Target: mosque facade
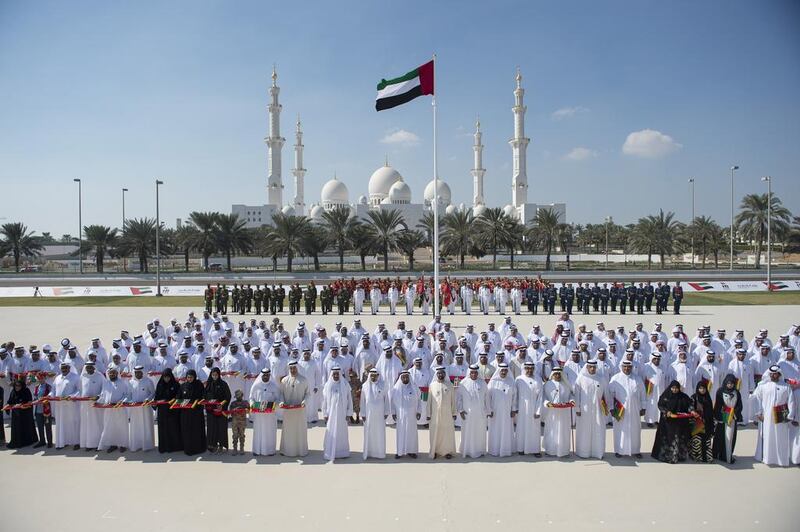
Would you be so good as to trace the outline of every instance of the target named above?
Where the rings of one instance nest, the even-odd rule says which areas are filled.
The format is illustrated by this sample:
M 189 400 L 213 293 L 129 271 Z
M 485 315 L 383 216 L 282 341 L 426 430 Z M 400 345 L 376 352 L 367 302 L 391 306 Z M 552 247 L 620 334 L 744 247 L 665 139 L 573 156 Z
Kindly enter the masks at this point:
M 434 181 L 427 182 L 421 203 L 414 203 L 411 189 L 399 171 L 389 165 L 388 160 L 370 175 L 366 194 L 352 200 L 347 185 L 336 176 L 323 185 L 319 199 L 309 206 L 305 204 L 304 181 L 306 170 L 303 165 L 303 139 L 302 126 L 298 118 L 295 129 L 294 166 L 292 173 L 294 180 L 294 195 L 290 201 L 284 202 L 284 187 L 282 175 L 282 149 L 285 141 L 280 132 L 280 116 L 282 108 L 280 104 L 276 73 L 273 68 L 269 107 L 269 136 L 264 139 L 268 152 L 267 204 L 256 206 L 232 204 L 232 212 L 252 228 L 271 224 L 273 216 L 279 212 L 288 215 L 305 215 L 318 222 L 325 211 L 340 207 L 348 207 L 354 217 L 365 218 L 370 210 L 398 210 L 409 227 L 414 227 L 432 208 L 434 193 Z M 525 136 L 525 119 L 524 90 L 521 83 L 522 77 L 518 69 L 515 80 L 514 103 L 512 110 L 514 117 L 514 137 L 509 140 L 512 152 L 511 202 L 502 208 L 505 214 L 525 224 L 535 220 L 538 209 L 551 209 L 559 213 L 560 221 L 566 221 L 566 205 L 562 203 L 548 204 L 528 203 L 528 184 L 526 152 L 530 139 Z M 446 213 L 471 209 L 476 217 L 487 209 L 484 196 L 484 177 L 486 172 L 482 163 L 483 140 L 479 120 L 473 137 L 473 167 L 471 171 L 473 186 L 472 205 L 453 204 L 450 185 L 441 178 L 437 180 L 439 211 Z

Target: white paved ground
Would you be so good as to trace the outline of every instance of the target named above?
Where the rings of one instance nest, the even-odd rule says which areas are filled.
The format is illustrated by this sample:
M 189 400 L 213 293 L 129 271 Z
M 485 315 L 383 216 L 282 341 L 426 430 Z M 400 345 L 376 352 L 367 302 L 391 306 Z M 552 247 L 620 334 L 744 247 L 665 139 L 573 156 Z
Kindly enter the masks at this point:
M 500 459 L 431 461 L 421 454 L 418 461 L 394 460 L 364 462 L 357 453 L 361 448 L 361 427 L 350 428 L 352 458 L 325 465 L 321 455 L 323 427 L 310 429 L 311 454 L 301 462 L 274 458 L 162 455 L 155 452 L 95 456 L 80 452 L 0 451 L 0 468 L 4 478 L 2 530 L 39 530 L 46 527 L 49 531 L 198 530 L 405 530 L 614 530 L 796 530 L 799 517 L 800 468 L 772 468 L 752 462 L 756 433 L 751 428 L 740 433 L 737 464 L 663 464 L 646 458 L 638 463 L 606 454 L 605 461 L 519 457 Z M 65 335 L 82 348 L 98 333 L 108 345 L 122 328 L 140 332 L 149 318 L 185 317 L 186 308 L 4 308 L 0 338 L 26 344 L 57 343 Z M 679 318 L 689 332 L 702 323 L 729 330 L 744 326 L 748 339 L 759 327 L 768 327 L 773 340 L 800 319 L 799 306 L 732 307 L 689 307 Z M 475 315 L 450 318 L 458 333 L 470 321 L 479 331 L 490 319 Z M 551 332 L 556 317 L 516 317 L 524 335 L 535 320 Z M 370 331 L 381 320 L 393 328 L 398 317 L 365 315 L 361 320 Z M 606 326 L 622 324 L 631 329 L 638 316 L 605 316 Z M 641 320 L 648 329 L 656 320 L 671 328 L 678 317 L 647 315 Z M 322 316 L 283 317 L 288 328 L 301 318 L 309 323 L 322 322 Z M 643 452 L 651 447 L 655 430 L 643 430 Z M 427 431 L 420 432 L 421 451 L 427 450 Z M 394 449 L 394 431 L 387 433 L 390 454 Z M 419 315 L 407 321 L 412 327 L 424 322 Z M 338 317 L 330 315 L 323 323 L 331 328 Z M 590 315 L 584 321 L 593 325 L 600 316 Z

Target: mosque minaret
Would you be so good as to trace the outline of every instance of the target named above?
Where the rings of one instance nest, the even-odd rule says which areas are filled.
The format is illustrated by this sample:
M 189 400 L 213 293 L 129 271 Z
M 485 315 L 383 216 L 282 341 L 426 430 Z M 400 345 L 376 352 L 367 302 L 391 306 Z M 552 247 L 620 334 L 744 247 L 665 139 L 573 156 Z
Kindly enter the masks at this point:
M 268 147 L 268 204 L 280 207 L 283 203 L 282 163 L 281 158 L 282 148 L 286 138 L 280 137 L 280 115 L 282 107 L 278 100 L 280 89 L 276 84 L 277 74 L 273 66 L 272 77 L 272 85 L 269 91 L 271 99 L 269 107 L 269 136 L 264 140 Z
M 523 102 L 524 98 L 524 90 L 521 86 L 522 77 L 519 69 L 517 69 L 516 80 L 516 88 L 514 92 L 515 104 L 512 109 L 514 116 L 514 136 L 509 142 L 512 148 L 513 171 L 512 172 L 512 204 L 516 209 L 527 203 L 527 194 L 528 186 L 527 175 L 526 152 L 530 139 L 525 137 L 524 124 L 525 113 L 527 109 Z
M 295 156 L 294 159 L 294 167 L 292 171 L 295 179 L 295 194 L 293 202 L 293 207 L 296 215 L 305 215 L 304 188 L 304 178 L 306 170 L 303 166 L 303 150 L 304 146 L 302 142 L 302 138 L 303 134 L 300 120 L 298 115 L 296 126 L 296 141 L 294 147 Z

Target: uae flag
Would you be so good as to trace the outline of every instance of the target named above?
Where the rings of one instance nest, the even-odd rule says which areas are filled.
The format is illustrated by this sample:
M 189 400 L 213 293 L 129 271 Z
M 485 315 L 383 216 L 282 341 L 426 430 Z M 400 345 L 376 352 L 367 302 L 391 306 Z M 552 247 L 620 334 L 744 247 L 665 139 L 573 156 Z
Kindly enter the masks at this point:
M 392 108 L 408 102 L 420 96 L 434 94 L 434 61 L 432 60 L 401 76 L 390 80 L 382 79 L 377 86 L 377 94 L 375 108 L 379 111 Z

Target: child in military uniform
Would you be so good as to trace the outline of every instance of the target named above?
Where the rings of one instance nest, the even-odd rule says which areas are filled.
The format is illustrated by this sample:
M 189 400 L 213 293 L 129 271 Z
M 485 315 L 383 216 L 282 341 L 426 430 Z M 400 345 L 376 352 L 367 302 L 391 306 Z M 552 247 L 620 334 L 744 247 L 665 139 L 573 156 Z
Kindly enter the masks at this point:
M 233 455 L 240 454 L 244 454 L 245 430 L 247 423 L 247 410 L 249 403 L 243 399 L 243 391 L 237 389 L 234 394 L 235 398 L 230 404 L 230 408 L 232 412 Z M 239 443 L 238 452 L 237 451 L 237 442 Z

